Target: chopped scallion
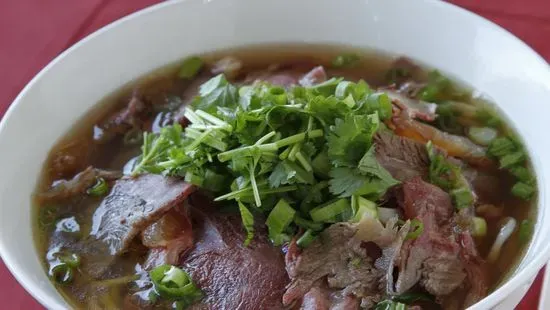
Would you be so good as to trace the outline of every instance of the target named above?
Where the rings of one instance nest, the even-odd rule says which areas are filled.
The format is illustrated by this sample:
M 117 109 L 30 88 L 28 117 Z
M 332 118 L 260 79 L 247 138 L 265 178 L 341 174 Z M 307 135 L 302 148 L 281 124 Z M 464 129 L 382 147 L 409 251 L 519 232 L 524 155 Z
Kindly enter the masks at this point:
M 409 240 L 418 238 L 422 233 L 424 229 L 424 224 L 418 219 L 412 219 L 411 221 L 410 232 L 407 234 L 406 239 Z
M 516 183 L 515 183 L 511 190 L 512 194 L 515 196 L 520 198 L 524 200 L 528 200 L 532 198 L 535 193 L 536 190 L 534 186 L 522 182 L 518 182 Z
M 203 66 L 203 62 L 201 58 L 197 56 L 192 56 L 187 58 L 183 61 L 183 62 L 178 73 L 178 77 L 188 79 L 190 79 L 196 76 L 202 67 Z
M 484 218 L 475 216 L 477 217 L 473 217 L 472 222 L 473 227 L 472 232 L 472 236 L 477 237 L 485 237 L 487 233 L 487 223 Z
M 87 190 L 87 194 L 93 196 L 103 196 L 107 194 L 109 190 L 109 188 L 106 182 L 103 178 L 97 178 L 96 184 Z
M 296 212 L 284 199 L 280 199 L 270 213 L 266 221 L 266 224 L 268 228 L 270 238 L 275 242 L 275 236 L 279 235 L 284 232 L 287 228 L 292 222 L 294 218 Z M 282 244 L 274 243 L 277 246 Z
M 297 245 L 301 248 L 305 248 L 311 244 L 316 238 L 317 236 L 315 235 L 313 230 L 309 229 L 305 231 L 305 232 L 297 241 Z
M 520 223 L 519 232 L 519 240 L 521 244 L 527 244 L 532 236 L 534 227 L 533 226 L 533 222 L 529 219 L 525 219 Z
M 314 222 L 324 222 L 331 223 L 337 221 L 338 216 L 351 211 L 351 207 L 348 199 L 338 199 L 338 200 L 325 204 L 315 208 L 310 211 L 310 215 Z

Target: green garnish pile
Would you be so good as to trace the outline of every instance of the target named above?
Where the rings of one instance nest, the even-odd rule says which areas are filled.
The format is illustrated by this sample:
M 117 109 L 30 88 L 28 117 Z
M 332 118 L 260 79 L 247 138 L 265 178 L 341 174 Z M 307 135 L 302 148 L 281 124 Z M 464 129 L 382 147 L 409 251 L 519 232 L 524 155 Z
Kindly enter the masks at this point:
M 178 123 L 164 128 L 158 134 L 144 133 L 142 153 L 133 171 L 133 175 L 145 172 L 184 177 L 186 181 L 214 193 L 217 201 L 233 201 L 240 211 L 244 226 L 248 233 L 247 243 L 253 238 L 255 214 L 264 214 L 271 239 L 278 245 L 288 240 L 299 226 L 309 232 L 301 242 L 306 245 L 327 224 L 351 219 L 356 214 L 351 202 L 358 197 L 375 200 L 398 182 L 376 161 L 373 137 L 377 131 L 384 128 L 382 121 L 390 117 L 392 111 L 391 102 L 386 94 L 374 91 L 362 80 L 356 83 L 338 77 L 310 87 L 295 86 L 287 89 L 265 83 L 239 87 L 228 82 L 223 75 L 217 75 L 199 87 L 199 94 L 186 109 L 185 114 L 190 123 L 184 130 Z

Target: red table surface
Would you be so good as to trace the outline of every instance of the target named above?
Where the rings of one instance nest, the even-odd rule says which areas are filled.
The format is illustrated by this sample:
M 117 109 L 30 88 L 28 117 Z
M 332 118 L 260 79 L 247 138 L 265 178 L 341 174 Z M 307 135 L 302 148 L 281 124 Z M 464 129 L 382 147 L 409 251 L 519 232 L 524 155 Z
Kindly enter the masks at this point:
M 77 1 L 55 0 L 21 0 L 13 1 L 5 0 L 0 2 L 0 67 L 2 71 L 0 75 L 0 118 L 4 113 L 9 105 L 24 86 L 35 74 L 58 54 L 85 36 L 105 25 L 125 15 L 158 2 L 160 0 L 95 0 Z M 546 60 L 550 60 L 550 20 L 550 0 L 452 0 L 451 2 L 477 13 L 493 21 L 512 32 L 526 42 L 542 55 Z M 2 309 L 43 309 L 18 283 L 0 260 L 0 300 Z M 517 309 L 537 309 L 543 271 L 537 277 L 532 287 Z

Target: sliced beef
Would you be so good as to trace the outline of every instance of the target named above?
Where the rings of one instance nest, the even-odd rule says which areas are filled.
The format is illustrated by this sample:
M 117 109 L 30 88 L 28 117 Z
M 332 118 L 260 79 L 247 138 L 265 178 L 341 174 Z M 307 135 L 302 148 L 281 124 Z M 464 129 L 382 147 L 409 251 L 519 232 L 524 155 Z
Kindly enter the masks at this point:
M 461 285 L 465 277 L 463 264 L 459 256 L 460 248 L 453 235 L 450 221 L 453 214 L 453 207 L 449 195 L 439 188 L 423 181 L 419 177 L 403 184 L 402 206 L 406 217 L 410 219 L 416 218 L 423 223 L 423 233 L 416 239 L 406 241 L 401 252 L 401 260 L 399 266 L 399 275 L 396 284 L 396 293 L 402 293 L 410 289 L 419 281 L 429 293 L 440 296 L 448 294 Z
M 362 244 L 362 240 L 354 237 L 359 229 L 355 225 L 348 223 L 335 223 L 321 233 L 319 237 L 300 253 L 295 245 L 291 244 L 287 253 L 287 271 L 291 279 L 283 298 L 283 304 L 292 305 L 300 302 L 304 298 L 301 305 L 313 303 L 324 303 L 324 299 L 319 296 L 318 283 L 326 281 L 330 293 L 329 302 L 334 308 L 336 303 L 343 304 L 334 300 L 335 294 L 339 294 L 347 302 L 359 305 L 361 298 L 373 296 L 378 294 L 381 279 L 386 271 L 378 269 L 373 265 L 375 260 L 369 256 Z
M 249 84 L 258 81 L 263 81 L 284 87 L 288 87 L 299 84 L 305 86 L 310 86 L 325 81 L 327 78 L 326 72 L 322 66 L 314 67 L 312 70 L 310 66 L 300 64 L 302 65 L 297 65 L 274 70 L 264 70 L 251 72 L 244 78 L 244 84 Z
M 94 140 L 101 143 L 109 141 L 115 136 L 120 134 L 124 134 L 133 129 L 136 130 L 141 130 L 145 119 L 149 111 L 149 108 L 140 97 L 137 91 L 134 91 L 126 106 L 110 115 L 98 125 L 94 129 Z
M 194 305 L 192 309 L 282 309 L 281 301 L 288 278 L 285 271 L 283 254 L 268 241 L 265 230 L 258 227 L 254 239 L 247 248 L 244 243 L 246 237 L 239 215 L 222 214 L 202 205 L 192 209 L 195 241 L 194 247 L 187 252 L 181 261 L 181 265 L 191 276 L 193 280 L 205 293 L 205 297 L 200 304 Z
M 459 233 L 458 239 L 461 246 L 461 252 L 460 252 L 462 260 L 466 263 L 465 268 L 468 280 L 466 286 L 464 287 L 465 297 L 463 306 L 468 307 L 474 304 L 486 296 L 488 292 L 488 288 L 489 281 L 487 271 L 487 267 L 484 260 L 480 257 L 476 248 L 475 243 L 470 233 L 466 231 Z
M 415 99 L 410 98 L 396 91 L 391 90 L 387 89 L 382 89 L 389 97 L 392 101 L 393 104 L 397 106 L 404 112 L 412 119 L 420 119 L 424 121 L 433 122 L 436 118 L 436 111 L 437 105 L 435 104 L 422 101 Z
M 236 77 L 240 72 L 243 66 L 243 62 L 238 59 L 230 56 L 227 56 L 217 61 L 212 65 L 211 72 L 212 74 L 217 75 L 223 73 L 226 77 L 230 79 Z
M 116 182 L 111 192 L 102 202 L 93 215 L 92 227 L 90 235 L 102 243 L 106 245 L 111 255 L 119 255 L 125 252 L 133 239 L 148 226 L 159 219 L 172 208 L 180 204 L 192 192 L 193 187 L 183 181 L 159 175 L 145 174 L 134 178 L 124 178 Z
M 59 201 L 83 194 L 96 183 L 98 178 L 102 178 L 107 181 L 114 181 L 122 176 L 121 172 L 115 171 L 110 171 L 94 168 L 90 166 L 83 171 L 77 174 L 71 180 L 59 180 L 53 183 L 49 190 L 43 193 L 38 194 L 37 197 L 41 202 Z
M 399 264 L 399 274 L 395 289 L 398 294 L 405 292 L 418 283 L 427 291 L 441 299 L 443 299 L 450 294 L 467 288 L 472 296 L 470 301 L 482 296 L 475 292 L 486 291 L 486 281 L 481 268 L 483 261 L 477 254 L 474 243 L 468 231 L 459 231 L 455 226 L 455 216 L 450 196 L 439 188 L 423 181 L 419 177 L 411 180 L 404 182 L 400 202 L 405 215 L 409 219 L 415 218 L 423 222 L 423 232 L 415 239 L 405 241 L 401 250 L 401 258 Z M 475 272 L 480 272 L 480 276 L 476 279 L 474 276 Z
M 375 136 L 374 141 L 375 143 L 376 157 L 380 164 L 395 178 L 401 181 L 405 181 L 416 176 L 426 177 L 428 172 L 429 160 L 425 145 L 404 137 L 401 137 L 388 132 L 379 131 Z
M 321 66 L 317 66 L 303 76 L 299 81 L 300 85 L 305 86 L 312 86 L 323 82 L 327 80 L 327 75 L 323 67 Z
M 144 269 L 150 269 L 156 266 L 163 264 L 177 265 L 182 255 L 193 246 L 193 236 L 191 218 L 189 214 L 189 209 L 184 203 L 167 212 L 161 219 L 147 227 L 141 234 L 142 244 L 151 249 L 144 264 Z

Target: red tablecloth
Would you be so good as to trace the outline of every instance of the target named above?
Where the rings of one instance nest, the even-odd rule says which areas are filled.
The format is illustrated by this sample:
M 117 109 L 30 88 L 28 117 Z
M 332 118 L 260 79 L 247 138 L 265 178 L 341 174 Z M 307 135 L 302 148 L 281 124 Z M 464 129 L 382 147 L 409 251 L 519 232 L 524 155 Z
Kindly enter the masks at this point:
M 20 0 L 12 1 L 6 0 L 0 2 L 0 118 L 21 89 L 41 68 L 62 51 L 88 34 L 118 18 L 155 3 L 160 0 L 93 0 L 77 1 L 55 0 Z M 528 43 L 548 60 L 550 59 L 550 1 L 546 0 L 451 0 L 455 3 L 490 19 L 507 29 Z M 0 261 L 0 309 L 43 309 L 16 281 Z M 518 309 L 536 309 L 540 292 L 542 271 Z

